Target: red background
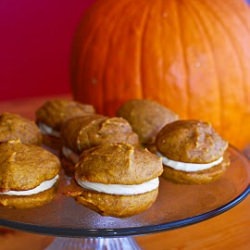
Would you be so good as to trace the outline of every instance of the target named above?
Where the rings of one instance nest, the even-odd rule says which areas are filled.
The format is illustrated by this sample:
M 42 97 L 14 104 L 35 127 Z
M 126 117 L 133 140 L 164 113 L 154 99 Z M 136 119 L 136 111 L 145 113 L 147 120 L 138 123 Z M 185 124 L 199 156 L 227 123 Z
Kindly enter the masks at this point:
M 65 0 L 44 0 L 40 1 L 32 0 L 0 0 L 0 100 L 14 99 L 18 98 L 70 93 L 69 66 L 72 38 L 78 23 L 84 11 L 94 0 L 75 0 L 71 1 Z

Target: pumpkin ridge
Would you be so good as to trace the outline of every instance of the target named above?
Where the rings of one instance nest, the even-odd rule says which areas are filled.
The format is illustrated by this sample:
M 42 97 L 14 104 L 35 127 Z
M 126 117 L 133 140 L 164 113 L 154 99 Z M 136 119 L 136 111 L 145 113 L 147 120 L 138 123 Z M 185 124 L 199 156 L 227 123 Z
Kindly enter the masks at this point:
M 109 53 L 112 48 L 111 43 L 109 42 L 107 47 L 105 56 L 104 61 L 104 67 L 102 71 L 101 81 L 102 85 L 102 97 L 104 97 L 109 90 L 108 91 L 105 87 L 106 85 L 105 72 L 107 72 L 106 68 L 110 67 L 109 66 L 108 61 L 109 57 Z M 113 37 L 113 34 L 116 27 L 116 20 L 120 18 L 119 17 L 116 13 L 119 13 L 119 8 L 118 11 L 114 11 L 110 13 L 114 13 L 113 18 L 113 20 L 111 16 L 111 21 L 109 25 L 111 37 Z M 103 114 L 106 113 L 105 106 L 105 98 L 102 98 L 102 109 L 101 113 Z M 114 8 L 114 4 L 111 4 L 111 7 Z M 120 8 L 122 8 L 121 5 Z M 114 19 L 115 17 L 115 21 Z
M 77 48 L 73 48 L 73 52 L 72 55 L 75 51 L 75 57 L 78 57 L 72 59 L 72 70 L 74 70 L 75 65 L 82 65 L 82 63 L 84 60 L 86 52 L 86 48 L 88 48 L 91 43 L 93 38 L 92 34 L 93 32 L 93 28 L 87 32 L 90 35 L 84 35 L 79 32 L 83 28 L 81 27 L 86 26 L 85 23 L 85 19 L 88 19 L 88 17 L 91 17 L 89 10 L 88 9 L 85 13 L 86 16 L 85 17 L 78 25 L 75 35 L 74 39 L 78 38 L 79 40 L 78 44 L 80 44 L 82 49 L 79 55 L 79 49 Z M 71 76 L 76 78 L 76 82 L 81 82 L 82 76 L 81 78 L 82 72 L 81 70 L 81 72 L 77 72 L 77 74 L 70 74 L 73 75 Z M 78 95 L 79 91 L 77 89 L 74 91 L 74 95 Z M 76 47 L 75 43 L 74 46 Z M 84 44 L 84 46 L 81 45 Z
M 77 62 L 78 60 L 77 64 L 83 69 L 76 75 L 76 80 L 79 84 L 79 85 L 83 83 L 85 78 L 83 76 L 86 69 L 86 64 L 88 65 L 90 62 L 88 61 L 86 62 L 86 56 L 88 52 L 88 49 L 94 41 L 95 35 L 98 31 L 100 24 L 101 23 L 98 23 L 98 19 L 94 21 L 90 19 L 92 18 L 90 9 L 88 10 L 87 10 L 85 18 L 81 21 L 80 25 L 79 25 L 77 33 L 76 33 L 80 40 L 82 45 L 82 50 L 80 51 L 78 50 L 79 55 L 78 55 Z M 91 25 L 91 29 L 87 30 L 87 32 L 82 35 L 79 31 L 81 31 L 82 27 L 86 27 L 86 22 L 89 23 L 94 23 L 94 27 L 92 26 Z M 74 92 L 74 97 L 75 95 L 77 99 L 79 94 L 80 96 L 83 94 L 85 95 L 89 95 L 89 93 L 80 93 L 77 88 Z M 102 95 L 99 95 L 97 99 L 98 99 L 99 102 L 101 98 L 102 100 Z M 102 22 L 101 21 L 99 18 L 99 22 Z M 97 12 L 100 11 L 99 8 Z M 93 4 L 92 9 L 94 6 Z
M 112 45 L 112 41 L 109 41 L 107 47 L 105 56 L 104 61 L 101 78 L 102 88 L 102 102 L 101 109 L 102 107 L 101 113 L 106 115 L 109 111 L 107 106 L 106 103 L 105 96 L 109 96 L 117 87 L 116 85 L 120 83 L 118 83 L 114 84 L 113 82 L 110 86 L 108 78 L 105 72 L 109 72 L 108 68 L 110 67 L 109 62 L 111 53 L 113 50 Z M 105 17 L 107 23 L 109 23 L 110 24 L 104 26 L 109 28 L 109 37 L 114 37 L 114 34 L 116 30 L 118 23 L 120 19 L 119 13 L 124 9 L 126 9 L 126 6 L 130 4 L 130 1 L 115 3 L 115 5 L 113 1 L 110 1 L 110 8 L 109 5 L 105 3 L 106 10 L 108 13 Z M 104 35 L 108 36 L 106 31 Z M 109 10 L 112 9 L 111 13 Z
M 207 19 L 206 16 L 200 14 L 201 10 L 200 8 L 196 7 L 196 5 L 191 3 L 193 2 L 191 1 L 190 1 L 189 5 L 193 7 L 189 9 L 193 12 L 193 18 L 196 23 L 197 27 L 199 27 L 199 31 L 206 35 L 209 39 L 205 39 L 202 41 L 206 46 L 210 53 L 209 54 L 211 58 L 211 62 L 213 63 L 213 69 L 215 73 L 216 83 L 218 90 L 218 92 L 217 92 L 219 96 L 218 99 L 220 108 L 223 104 L 222 94 L 221 96 L 222 91 L 221 88 L 219 81 L 217 66 L 215 56 L 213 52 L 212 54 L 213 48 L 212 50 L 213 46 L 211 42 L 212 40 L 212 36 L 211 38 L 210 33 L 208 30 L 206 22 Z M 219 110 L 219 114 L 218 126 L 221 127 L 223 122 L 221 108 Z
M 247 26 L 246 23 L 249 19 L 248 19 L 245 21 L 244 22 L 241 15 L 241 11 L 238 11 L 236 16 L 235 14 L 234 17 L 234 18 L 238 20 L 240 22 L 239 26 L 242 28 L 246 29 L 246 32 L 249 36 L 250 38 L 250 23 L 249 21 Z M 245 79 L 249 79 L 250 82 L 250 78 L 245 76 L 246 72 L 247 71 L 241 70 L 242 71 L 244 75 L 242 76 L 244 77 L 242 83 L 243 83 L 242 86 L 244 88 L 243 92 L 245 97 L 246 103 L 250 105 L 250 97 L 249 92 L 250 94 L 250 89 L 248 89 L 248 85 L 245 85 L 244 82 L 248 80 Z M 226 8 L 230 5 L 224 4 L 224 8 Z M 245 63 L 241 63 L 241 66 L 245 65 L 243 64 Z M 240 46 L 236 46 L 237 49 Z M 241 69 L 243 68 L 245 67 L 241 67 Z M 243 51 L 241 54 L 244 53 Z M 246 6 L 247 8 L 249 7 L 247 6 Z M 230 9 L 229 10 L 230 12 Z
M 232 49 L 233 50 L 237 52 L 237 55 L 241 55 L 242 54 L 239 49 L 239 46 L 236 45 L 235 40 L 231 32 L 229 32 L 229 28 L 228 30 L 222 18 L 218 18 L 215 11 L 211 11 L 211 12 L 215 17 L 216 20 L 221 24 L 222 30 L 230 39 L 230 41 L 229 41 L 231 45 Z M 234 57 L 239 64 L 240 64 L 240 68 L 243 68 L 244 62 L 243 64 L 240 56 L 234 56 Z M 243 78 L 243 80 L 245 80 L 245 78 L 241 69 L 240 71 Z M 227 4 L 224 5 L 227 6 Z M 244 81 L 240 81 L 243 82 L 245 82 Z M 204 3 L 203 1 L 202 3 Z M 222 2 L 223 4 L 223 1 Z
M 159 67 L 159 71 L 161 76 L 161 78 L 163 78 L 165 66 L 165 60 L 162 60 L 161 65 L 161 67 Z M 164 39 L 163 24 L 162 22 L 159 26 L 160 28 L 160 38 L 161 38 L 159 42 L 163 43 Z M 162 13 L 164 15 L 163 13 L 165 12 L 164 6 L 164 2 L 166 1 L 162 0 L 160 2 L 161 7 L 160 9 L 160 13 Z M 165 92 L 159 91 L 159 94 L 163 95 L 163 96 L 159 98 L 160 100 L 164 99 L 164 93 Z M 162 45 L 159 47 L 161 51 L 161 55 L 163 55 L 164 54 L 163 45 Z M 158 85 L 159 87 L 159 82 Z
M 239 68 L 244 68 L 244 64 L 241 59 L 241 55 L 240 57 L 239 55 L 243 54 L 242 53 L 239 49 L 239 48 L 234 41 L 236 40 L 231 33 L 224 23 L 222 18 L 218 18 L 215 11 L 211 11 L 211 12 L 215 17 L 216 20 L 221 24 L 222 30 L 222 31 L 228 35 L 226 36 L 230 38 L 230 40 L 229 41 L 231 45 L 233 51 L 236 51 L 238 56 L 237 57 L 235 55 L 234 57 L 240 66 Z M 242 80 L 241 81 L 242 83 L 246 81 L 245 80 L 244 72 L 241 71 L 243 70 L 239 70 L 242 76 Z M 244 87 L 244 84 L 241 85 Z M 227 4 L 224 5 L 227 6 Z M 223 7 L 224 9 L 226 8 L 224 7 Z M 222 3 L 223 5 L 223 0 Z M 234 55 L 233 52 L 232 54 Z M 243 93 L 245 92 L 244 90 Z M 204 3 L 203 1 L 202 3 Z
M 84 75 L 84 69 L 85 71 L 88 67 L 88 64 L 92 63 L 90 62 L 85 60 L 86 56 L 85 57 L 85 53 L 88 53 L 88 49 L 84 49 L 87 48 L 89 48 L 90 44 L 93 43 L 95 37 L 95 33 L 97 33 L 99 28 L 99 26 L 95 26 L 95 30 L 94 28 L 88 37 L 90 38 L 86 41 L 86 47 L 82 49 L 82 53 L 80 55 L 80 60 L 79 64 L 82 65 L 83 71 L 82 69 L 80 73 L 79 71 L 78 79 L 84 79 L 84 77 L 81 75 Z M 100 103 L 103 103 L 102 98 L 103 100 L 102 95 L 99 95 L 98 98 L 97 98 Z M 93 84 L 97 84 L 93 82 L 95 81 L 94 76 L 93 79 L 87 79 L 85 78 L 85 81 L 93 81 L 92 85 Z M 82 94 L 89 95 L 89 93 L 88 93 L 84 93 Z M 89 43 L 87 42 L 89 39 Z M 102 87 L 102 91 L 104 91 L 103 89 Z M 86 65 L 87 63 L 87 67 Z
M 239 26 L 246 28 L 248 34 L 250 34 L 250 19 L 244 19 L 244 17 L 246 16 L 242 15 L 242 8 L 244 8 L 244 11 L 249 11 L 250 7 L 250 4 L 249 7 L 247 3 L 245 3 L 247 0 L 244 2 L 243 0 L 242 2 L 241 9 L 238 10 L 238 5 L 234 6 L 233 4 L 236 2 L 232 1 L 231 0 L 232 5 L 229 5 L 227 1 L 226 0 L 226 5 L 224 1 L 221 2 L 223 2 L 224 5 L 223 8 L 227 8 L 230 12 L 230 9 L 234 9 L 237 14 L 237 15 L 234 16 L 234 18 L 237 18 L 240 22 Z M 244 6 L 244 7 L 242 6 L 243 4 Z M 230 7 L 230 8 L 227 7 L 231 6 Z
M 148 9 L 147 20 L 145 20 L 144 31 L 144 35 L 141 40 L 143 45 L 141 48 L 144 52 L 141 56 L 145 55 L 142 60 L 142 66 L 141 70 L 143 89 L 143 97 L 147 99 L 151 99 L 155 100 L 159 93 L 162 87 L 160 79 L 162 79 L 162 65 L 159 65 L 161 57 L 159 51 L 162 50 L 162 46 L 159 44 L 164 44 L 161 38 L 160 34 L 163 27 L 160 16 L 157 14 L 159 13 L 161 0 L 153 1 L 144 1 L 147 5 Z M 150 73 L 150 71 L 154 72 L 157 67 L 157 74 Z M 154 29 L 155 34 L 152 37 L 152 29 Z M 146 55 L 145 51 L 150 51 Z M 151 58 L 151 55 L 153 55 L 154 59 Z M 167 93 L 161 92 L 162 95 Z M 164 99 L 161 95 L 160 99 Z
M 247 95 L 247 91 L 244 91 L 245 87 L 243 82 L 246 82 L 246 78 L 245 74 L 242 69 L 244 68 L 244 64 L 242 61 L 242 56 L 243 51 L 240 50 L 239 46 L 237 46 L 238 43 L 236 38 L 235 40 L 233 35 L 232 35 L 230 27 L 227 27 L 223 18 L 221 18 L 217 15 L 217 11 L 214 8 L 214 4 L 213 6 L 209 8 L 211 16 L 215 19 L 220 26 L 221 30 L 225 35 L 228 39 L 227 38 L 228 44 L 229 47 L 230 45 L 232 51 L 231 55 L 233 59 L 233 63 L 237 65 L 237 67 L 238 75 L 240 74 L 240 81 L 238 80 L 242 88 L 237 87 L 238 90 L 242 89 L 242 96 L 244 96 L 244 101 L 246 104 L 248 99 Z M 237 127 L 240 132 L 242 129 L 242 125 L 244 128 L 244 122 L 238 119 L 235 119 L 231 122 L 234 122 L 234 126 L 238 126 Z M 209 6 L 209 1 L 199 1 L 204 5 Z M 234 101 L 233 107 L 238 107 L 239 105 L 238 101 Z M 228 98 L 228 96 L 225 96 L 221 98 L 226 101 Z M 229 131 L 230 132 L 225 132 L 225 138 L 231 132 Z M 223 113 L 223 120 L 226 119 L 227 121 L 227 118 Z M 223 1 L 219 3 L 221 3 L 227 5 Z M 224 95 L 229 95 L 223 92 L 223 91 L 220 93 L 224 93 Z M 241 117 L 244 115 L 242 112 Z M 231 94 L 234 95 L 234 93 Z
M 110 62 L 110 54 L 112 58 L 113 49 L 112 46 L 112 41 L 104 44 L 107 44 L 106 53 L 104 57 L 103 58 L 104 63 L 103 64 L 104 66 L 101 72 L 101 82 L 100 80 L 102 92 L 101 93 L 101 100 L 99 100 L 102 104 L 99 106 L 103 109 L 99 111 L 103 114 L 105 114 L 109 113 L 108 107 L 106 104 L 105 97 L 111 96 L 117 87 L 117 84 L 121 84 L 119 83 L 112 83 L 110 86 L 108 78 L 105 72 L 109 72 L 108 68 L 110 67 L 109 60 Z M 105 25 L 106 30 L 105 31 L 105 35 L 108 37 L 114 37 L 114 34 L 116 30 L 117 24 L 118 26 L 121 19 L 118 13 L 127 8 L 130 4 L 131 0 L 130 1 L 115 3 L 112 1 L 105 3 L 104 8 L 105 12 L 107 12 L 106 17 L 105 15 L 105 20 L 108 25 Z M 110 12 L 109 11 L 110 9 L 114 10 Z M 102 28 L 103 24 L 100 28 L 101 30 Z M 100 30 L 98 34 L 99 36 L 100 34 Z M 103 21 L 103 18 L 100 19 Z M 100 90 L 99 88 L 99 92 L 100 94 Z M 106 34 L 109 33 L 109 35 Z
M 190 106 L 190 101 L 189 101 L 191 96 L 190 93 L 189 85 L 188 84 L 188 80 L 190 76 L 190 72 L 189 72 L 187 59 L 185 49 L 184 43 L 184 39 L 182 33 L 183 29 L 181 24 L 182 24 L 181 18 L 180 15 L 181 9 L 180 11 L 180 6 L 184 4 L 184 1 L 181 2 L 173 1 L 175 4 L 176 13 L 177 21 L 176 19 L 179 35 L 179 40 L 182 57 L 184 67 L 185 71 L 185 76 L 186 100 L 185 99 L 186 107 L 186 112 L 185 112 L 188 117 L 190 116 L 190 111 L 189 104 Z
M 128 93 L 131 93 L 132 98 L 138 98 L 142 97 L 141 83 L 138 83 L 138 77 L 135 82 L 130 83 L 132 77 L 126 72 L 130 71 L 135 75 L 141 72 L 137 72 L 139 66 L 138 61 L 138 54 L 136 55 L 133 53 L 135 49 L 134 47 L 131 52 L 130 49 L 132 42 L 135 42 L 136 37 L 140 38 L 136 32 L 138 28 L 136 24 L 139 20 L 141 26 L 141 19 L 136 16 L 136 10 L 135 6 L 140 3 L 144 4 L 144 1 L 135 3 L 135 1 L 131 0 L 128 0 L 114 4 L 115 5 L 119 5 L 119 9 L 113 10 L 112 8 L 112 12 L 118 13 L 116 22 L 113 19 L 114 27 L 113 31 L 111 34 L 111 43 L 109 49 L 107 61 L 105 70 L 103 69 L 104 73 L 107 72 L 111 61 L 111 65 L 116 66 L 115 62 L 119 63 L 117 67 L 118 71 L 116 74 L 120 77 L 114 77 L 114 75 L 106 74 L 104 77 L 103 84 L 107 87 L 106 91 L 106 95 L 104 99 L 106 98 L 106 103 L 103 105 L 108 107 L 104 109 L 104 114 L 111 114 L 112 112 L 110 105 L 107 105 L 107 102 L 112 101 L 112 97 L 115 96 L 113 100 L 114 102 L 112 106 L 117 107 L 116 100 L 125 100 Z M 120 58 L 116 56 L 113 47 L 117 47 L 117 40 L 120 41 L 119 48 L 121 52 Z M 124 17 L 122 19 L 119 13 L 123 13 Z M 138 46 L 138 42 L 137 43 L 133 45 Z M 122 73 L 123 74 L 128 77 L 123 77 Z M 126 44 L 126 40 L 130 41 Z M 130 54 L 132 54 L 132 60 Z M 111 82 L 115 80 L 117 82 Z M 131 86 L 133 83 L 133 89 Z M 138 50 L 135 51 L 138 53 Z
M 140 54 L 138 58 L 140 58 L 138 63 L 139 67 L 139 70 L 137 71 L 141 72 L 138 74 L 140 79 L 139 80 L 141 92 L 140 95 L 141 98 L 145 98 L 145 93 L 144 89 L 141 83 L 145 81 L 143 80 L 142 79 L 144 75 L 143 72 L 143 57 L 144 53 L 142 52 L 143 50 L 143 45 L 144 37 L 146 32 L 147 22 L 149 14 L 149 8 L 148 6 L 145 16 L 143 18 L 141 32 L 141 37 L 142 38 L 138 39 L 140 48 L 139 51 Z

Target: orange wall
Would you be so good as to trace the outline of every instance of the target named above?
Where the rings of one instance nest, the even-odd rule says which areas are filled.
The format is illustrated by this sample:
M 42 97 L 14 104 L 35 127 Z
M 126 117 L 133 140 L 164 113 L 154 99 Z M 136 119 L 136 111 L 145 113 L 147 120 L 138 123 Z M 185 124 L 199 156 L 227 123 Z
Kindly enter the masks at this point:
M 44 0 L 40 1 L 34 0 L 0 0 L 0 100 L 37 96 L 70 93 L 69 73 L 70 50 L 73 34 L 83 12 L 94 0 L 75 0 L 71 1 L 65 0 Z

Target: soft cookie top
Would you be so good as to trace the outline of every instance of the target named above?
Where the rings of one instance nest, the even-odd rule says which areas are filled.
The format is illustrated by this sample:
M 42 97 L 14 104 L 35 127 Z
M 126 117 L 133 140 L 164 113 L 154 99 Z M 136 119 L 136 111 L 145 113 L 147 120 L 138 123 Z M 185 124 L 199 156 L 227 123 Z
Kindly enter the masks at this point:
M 164 126 L 158 134 L 156 140 L 156 146 L 158 151 L 163 155 L 172 160 L 183 162 L 198 163 L 208 163 L 214 161 L 223 156 L 228 144 L 213 128 L 209 123 L 197 120 L 179 120 L 168 124 Z
M 123 143 L 117 143 L 115 144 L 105 144 L 86 151 L 81 155 L 81 159 L 77 164 L 75 173 L 78 179 L 85 181 L 109 184 L 124 184 L 128 185 L 139 184 L 150 180 L 156 178 L 161 175 L 163 168 L 161 158 L 149 152 L 148 150 L 136 147 L 132 145 Z
M 61 131 L 61 135 L 64 145 L 65 146 L 71 149 L 75 152 L 79 153 L 94 146 L 109 143 L 117 143 L 122 142 L 135 145 L 138 145 L 139 143 L 138 135 L 133 131 L 129 123 L 125 119 L 117 117 L 108 117 L 97 115 L 92 116 L 78 117 L 68 120 L 63 126 Z
M 137 99 L 133 100 L 130 100 L 126 102 L 121 106 L 117 112 L 117 115 L 126 119 L 131 125 L 133 129 L 139 136 L 140 142 L 143 144 L 150 144 L 154 142 L 156 135 L 161 128 L 166 124 L 170 122 L 174 121 L 178 119 L 178 115 L 173 112 L 157 102 L 145 99 Z
M 17 190 L 15 191 L 32 189 L 37 186 L 42 182 L 53 178 L 59 174 L 60 168 L 60 162 L 58 158 L 53 154 L 39 146 L 31 144 L 23 144 L 19 141 L 8 141 L 0 144 L 0 190 L 4 191 L 9 190 Z
M 40 131 L 36 124 L 32 121 L 21 116 L 17 114 L 5 112 L 0 115 L 0 142 L 11 140 L 17 140 L 19 139 L 22 143 L 29 144 L 35 144 L 40 145 L 42 142 L 42 136 Z
M 39 124 L 44 124 L 55 130 L 60 131 L 60 129 L 63 123 L 67 120 L 73 117 L 81 116 L 95 113 L 95 108 L 91 105 L 86 104 L 82 104 L 78 102 L 70 100 L 58 99 L 52 99 L 54 100 L 49 100 L 44 103 L 36 112 L 36 122 Z

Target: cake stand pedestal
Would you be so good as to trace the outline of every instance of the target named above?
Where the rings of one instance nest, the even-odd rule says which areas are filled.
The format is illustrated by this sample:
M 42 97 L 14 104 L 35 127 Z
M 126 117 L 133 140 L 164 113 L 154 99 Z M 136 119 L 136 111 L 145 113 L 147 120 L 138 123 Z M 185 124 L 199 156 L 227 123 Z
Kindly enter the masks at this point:
M 99 250 L 140 250 L 140 248 L 132 237 L 110 238 L 97 237 L 95 238 L 63 238 L 57 237 L 55 239 L 50 246 L 45 249 L 46 250 L 59 250 L 57 249 L 64 250 L 94 250 L 92 249 Z

